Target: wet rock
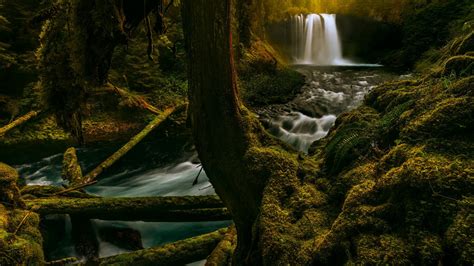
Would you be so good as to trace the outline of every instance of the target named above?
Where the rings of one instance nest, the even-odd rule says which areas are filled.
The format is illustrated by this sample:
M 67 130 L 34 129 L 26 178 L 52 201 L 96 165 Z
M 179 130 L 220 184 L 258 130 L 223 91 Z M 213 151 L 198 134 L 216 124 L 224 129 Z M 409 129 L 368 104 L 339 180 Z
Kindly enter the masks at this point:
M 78 215 L 71 215 L 71 221 L 72 229 L 71 234 L 75 245 L 75 249 L 79 256 L 87 259 L 88 260 L 93 260 L 99 257 L 99 243 L 96 236 L 91 220 L 87 218 L 82 217 Z
M 141 234 L 139 231 L 129 228 L 105 227 L 99 229 L 99 235 L 102 240 L 110 243 L 120 248 L 128 250 L 134 250 L 132 251 L 143 249 L 142 239 Z

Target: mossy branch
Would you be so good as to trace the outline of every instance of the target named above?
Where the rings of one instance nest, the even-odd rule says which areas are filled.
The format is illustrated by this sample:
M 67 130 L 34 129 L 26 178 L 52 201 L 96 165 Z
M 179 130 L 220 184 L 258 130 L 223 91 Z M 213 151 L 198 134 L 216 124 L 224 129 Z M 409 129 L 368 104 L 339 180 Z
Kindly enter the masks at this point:
M 224 266 L 231 265 L 230 261 L 233 253 L 236 246 L 237 238 L 237 234 L 235 226 L 231 226 L 228 230 L 225 236 L 219 243 L 207 259 L 206 266 Z
M 127 90 L 116 86 L 110 83 L 108 83 L 105 87 L 106 90 L 109 90 L 117 94 L 122 98 L 126 99 L 130 102 L 131 102 L 134 107 L 136 107 L 147 110 L 152 113 L 158 115 L 162 113 L 159 109 L 151 104 L 142 96 L 133 94 L 132 92 L 128 91 Z
M 79 215 L 83 217 L 107 220 L 113 220 L 134 221 L 138 220 L 147 221 L 213 221 L 226 220 L 231 219 L 229 212 L 224 208 L 223 204 L 217 196 L 201 196 L 197 197 L 154 197 L 132 198 L 77 198 L 73 199 L 55 198 L 47 198 L 28 200 L 26 202 L 27 206 L 31 208 L 35 208 L 36 212 L 42 215 L 55 214 L 62 214 Z
M 183 265 L 204 259 L 209 255 L 216 246 L 224 237 L 228 229 L 220 229 L 220 230 L 207 234 L 179 241 L 158 247 L 138 251 L 100 259 L 99 261 L 99 265 L 129 265 L 133 264 L 138 265 Z
M 27 115 L 22 116 L 5 126 L 1 128 L 0 129 L 0 137 L 2 137 L 8 132 L 16 127 L 21 125 L 32 119 L 40 114 L 40 111 L 31 111 L 26 114 Z
M 126 144 L 116 152 L 99 165 L 93 170 L 83 178 L 83 183 L 90 183 L 94 181 L 103 171 L 112 165 L 124 155 L 129 151 L 143 139 L 154 129 L 165 120 L 178 108 L 173 107 L 167 109 L 162 112 L 139 133 L 135 136 Z

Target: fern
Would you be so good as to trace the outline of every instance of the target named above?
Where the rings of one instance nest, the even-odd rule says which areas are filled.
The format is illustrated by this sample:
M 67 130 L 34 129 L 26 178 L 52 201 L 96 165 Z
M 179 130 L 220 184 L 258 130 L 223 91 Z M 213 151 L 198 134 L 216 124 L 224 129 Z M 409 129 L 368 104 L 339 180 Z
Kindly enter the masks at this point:
M 329 172 L 333 174 L 337 173 L 356 159 L 362 154 L 366 153 L 373 137 L 373 126 L 358 124 L 357 128 L 356 126 L 352 125 L 340 130 L 330 141 L 326 147 L 326 158 L 325 156 L 326 167 Z
M 389 112 L 383 116 L 378 125 L 382 132 L 386 132 L 392 128 L 396 125 L 399 118 L 402 114 L 410 108 L 411 108 L 415 101 L 411 100 L 394 107 L 394 108 Z

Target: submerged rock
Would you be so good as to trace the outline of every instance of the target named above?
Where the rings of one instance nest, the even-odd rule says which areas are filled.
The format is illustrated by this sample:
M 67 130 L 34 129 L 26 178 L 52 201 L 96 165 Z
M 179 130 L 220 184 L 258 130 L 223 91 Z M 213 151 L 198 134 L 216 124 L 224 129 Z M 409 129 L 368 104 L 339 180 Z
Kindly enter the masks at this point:
M 143 249 L 142 239 L 141 234 L 139 231 L 129 228 L 105 227 L 99 229 L 99 235 L 102 240 L 110 243 L 122 249 L 134 251 L 138 250 Z

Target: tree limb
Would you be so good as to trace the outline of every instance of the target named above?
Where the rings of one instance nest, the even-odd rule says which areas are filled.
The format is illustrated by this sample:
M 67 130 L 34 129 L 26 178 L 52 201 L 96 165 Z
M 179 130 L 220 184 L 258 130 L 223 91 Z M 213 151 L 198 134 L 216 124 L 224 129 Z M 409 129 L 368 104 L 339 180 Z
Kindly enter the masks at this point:
M 127 143 L 121 148 L 99 165 L 93 170 L 89 173 L 82 179 L 84 184 L 93 182 L 102 172 L 113 164 L 129 151 L 144 138 L 154 129 L 165 120 L 171 114 L 172 114 L 177 107 L 173 107 L 167 109 L 162 112 L 139 133 L 135 136 Z
M 217 196 L 205 196 L 193 197 L 154 197 L 132 198 L 77 198 L 73 199 L 57 198 L 45 198 L 29 200 L 26 201 L 27 206 L 31 208 L 36 208 L 35 211 L 41 215 L 56 214 L 67 214 L 96 219 L 107 220 L 137 221 L 135 220 L 150 221 L 218 221 L 231 219 L 229 212 L 224 208 L 223 204 Z
M 39 115 L 40 113 L 40 111 L 30 111 L 25 115 L 17 119 L 5 126 L 1 128 L 0 129 L 0 137 L 2 137 L 9 131 L 15 128 L 16 127 L 21 125 L 25 123 L 31 119 Z
M 207 259 L 206 266 L 224 266 L 231 265 L 230 260 L 231 262 L 232 255 L 236 246 L 237 238 L 237 234 L 235 226 L 230 226 L 225 236 L 219 243 Z
M 138 251 L 105 258 L 99 259 L 99 265 L 128 265 L 132 264 L 139 265 L 183 265 L 204 259 L 209 255 L 216 246 L 222 239 L 227 231 L 227 229 L 220 229 L 220 230 L 207 234 L 179 241 L 161 246 Z

